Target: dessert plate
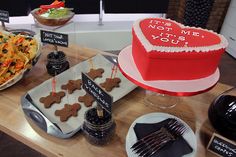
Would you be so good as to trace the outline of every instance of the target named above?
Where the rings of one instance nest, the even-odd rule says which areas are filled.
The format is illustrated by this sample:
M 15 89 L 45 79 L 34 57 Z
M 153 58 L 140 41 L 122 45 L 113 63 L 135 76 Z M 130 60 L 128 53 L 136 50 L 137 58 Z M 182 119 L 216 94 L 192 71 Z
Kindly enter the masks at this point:
M 43 104 L 38 100 L 42 97 L 48 96 L 52 89 L 52 78 L 35 87 L 29 91 L 22 97 L 21 104 L 25 114 L 29 116 L 37 125 L 49 134 L 62 138 L 68 138 L 78 131 L 83 123 L 84 117 L 84 113 L 90 108 L 96 106 L 96 102 L 93 103 L 91 107 L 85 107 L 84 103 L 78 102 L 78 97 L 82 96 L 86 93 L 83 89 L 79 90 L 75 90 L 72 94 L 68 94 L 67 90 L 61 90 L 61 85 L 67 84 L 68 80 L 72 80 L 81 79 L 81 72 L 87 73 L 91 69 L 91 65 L 94 69 L 100 68 L 104 68 L 104 72 L 102 78 L 95 79 L 95 83 L 99 84 L 105 81 L 106 79 L 111 77 L 112 69 L 114 65 L 101 55 L 97 55 L 90 59 L 80 63 L 74 66 L 60 74 L 56 76 L 56 92 L 63 91 L 66 93 L 66 96 L 61 99 L 61 103 L 57 104 L 53 104 L 50 108 L 45 108 Z M 120 87 L 114 88 L 111 92 L 107 92 L 113 97 L 113 102 L 118 100 L 137 87 L 133 83 L 126 79 L 118 69 L 116 76 L 121 79 Z M 65 122 L 61 122 L 59 117 L 55 115 L 55 111 L 60 109 L 64 107 L 64 104 L 73 104 L 76 103 L 80 103 L 81 108 L 78 112 L 78 117 L 71 117 Z
M 170 80 L 172 81 L 163 80 L 147 81 L 143 80 L 141 75 L 139 72 L 133 59 L 132 52 L 132 46 L 130 45 L 122 50 L 119 54 L 118 59 L 118 64 L 120 69 L 124 76 L 137 85 L 145 89 L 160 93 L 171 95 L 184 96 L 189 96 L 199 94 L 207 91 L 214 87 L 219 79 L 220 73 L 218 67 L 217 69 L 213 74 L 207 77 L 199 79 L 189 80 Z
M 136 154 L 130 149 L 137 140 L 137 138 L 133 129 L 136 123 L 157 123 L 169 118 L 173 118 L 178 120 L 185 125 L 188 131 L 187 131 L 182 135 L 183 137 L 193 149 L 193 152 L 189 154 L 187 154 L 183 157 L 194 157 L 196 153 L 197 145 L 196 137 L 191 128 L 182 120 L 172 115 L 164 113 L 159 113 L 155 112 L 157 113 L 150 113 L 142 116 L 136 119 L 131 125 L 128 131 L 128 133 L 126 137 L 126 150 L 128 157 L 138 157 L 138 155 Z

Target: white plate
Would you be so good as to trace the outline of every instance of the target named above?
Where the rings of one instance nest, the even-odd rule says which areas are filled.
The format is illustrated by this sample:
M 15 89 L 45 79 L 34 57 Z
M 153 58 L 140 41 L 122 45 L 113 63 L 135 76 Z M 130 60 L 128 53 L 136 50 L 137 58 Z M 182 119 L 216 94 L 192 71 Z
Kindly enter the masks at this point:
M 210 89 L 216 84 L 219 79 L 220 73 L 218 67 L 214 74 L 204 78 L 191 80 L 162 80 L 146 81 L 144 80 L 139 72 L 138 68 L 137 68 L 132 55 L 132 46 L 129 46 L 125 48 L 119 53 L 118 60 L 119 66 L 121 70 L 121 71 L 128 79 L 136 84 L 141 87 L 145 89 L 160 93 L 162 93 L 172 95 L 184 96 L 195 95 L 200 93 L 205 92 Z
M 130 149 L 137 140 L 137 138 L 133 129 L 136 123 L 155 123 L 160 122 L 168 118 L 174 118 L 178 120 L 184 124 L 188 129 L 188 131 L 183 134 L 183 137 L 193 149 L 193 152 L 184 156 L 185 157 L 194 157 L 196 153 L 197 145 L 196 137 L 191 128 L 182 120 L 172 115 L 164 113 L 159 113 L 155 112 L 157 113 L 150 113 L 142 116 L 138 118 L 133 122 L 128 131 L 128 133 L 126 137 L 126 150 L 128 157 L 138 157 L 138 155 L 133 153 L 131 149 Z

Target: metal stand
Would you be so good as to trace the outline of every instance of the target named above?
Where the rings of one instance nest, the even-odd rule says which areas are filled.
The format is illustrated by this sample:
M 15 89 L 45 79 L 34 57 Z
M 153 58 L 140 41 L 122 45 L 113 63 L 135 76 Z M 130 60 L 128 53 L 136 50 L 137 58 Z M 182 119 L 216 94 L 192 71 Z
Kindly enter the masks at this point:
M 3 30 L 6 31 L 7 30 L 4 22 L 2 21 L 1 20 Z
M 103 0 L 100 0 L 100 7 L 99 20 L 98 25 L 103 25 L 103 19 L 104 9 Z

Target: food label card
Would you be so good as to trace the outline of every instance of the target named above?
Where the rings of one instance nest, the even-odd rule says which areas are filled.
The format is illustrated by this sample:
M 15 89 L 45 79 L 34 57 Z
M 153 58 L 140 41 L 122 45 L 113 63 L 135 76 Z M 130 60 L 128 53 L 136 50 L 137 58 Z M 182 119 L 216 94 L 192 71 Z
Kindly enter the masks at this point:
M 233 142 L 227 139 L 226 138 L 215 133 L 212 136 L 212 137 L 209 143 L 207 148 L 208 150 L 209 151 L 218 156 L 223 157 L 236 157 L 236 144 Z
M 9 23 L 9 12 L 8 11 L 0 10 L 0 21 Z
M 53 32 L 42 30 L 40 30 L 41 40 L 41 42 L 46 43 L 47 43 L 60 46 L 67 47 L 68 47 L 68 35 L 66 34 L 64 34 Z
M 97 102 L 98 103 L 100 104 L 102 108 L 103 108 L 110 113 L 111 113 L 111 108 L 113 100 L 112 96 L 111 96 L 106 92 L 92 80 L 86 75 L 87 74 L 82 73 L 82 81 L 83 87 L 88 93 L 94 97 Z

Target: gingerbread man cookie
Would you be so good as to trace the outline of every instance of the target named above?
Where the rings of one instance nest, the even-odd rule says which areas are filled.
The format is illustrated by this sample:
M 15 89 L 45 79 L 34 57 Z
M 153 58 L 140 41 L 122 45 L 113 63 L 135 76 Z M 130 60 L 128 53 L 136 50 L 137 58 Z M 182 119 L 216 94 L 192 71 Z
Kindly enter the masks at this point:
M 67 84 L 61 86 L 61 89 L 66 90 L 68 90 L 68 93 L 71 94 L 77 89 L 80 90 L 81 89 L 82 81 L 83 80 L 80 79 L 76 80 L 69 80 Z
M 88 107 L 92 106 L 92 105 L 95 100 L 94 99 L 90 94 L 86 93 L 84 96 L 80 96 L 78 99 L 79 102 L 83 102 L 84 103 L 86 107 Z
M 100 68 L 96 69 L 89 69 L 91 70 L 87 73 L 86 74 L 93 80 L 94 80 L 99 77 L 101 78 L 103 73 L 104 73 L 104 69 Z
M 56 110 L 55 113 L 55 115 L 60 117 L 60 121 L 63 122 L 67 121 L 71 116 L 77 117 L 75 116 L 77 116 L 77 112 L 80 110 L 81 106 L 79 103 L 76 103 L 72 105 L 68 104 L 66 104 L 63 106 L 65 107 L 60 110 Z
M 119 87 L 119 82 L 120 84 L 121 80 L 120 78 L 106 78 L 106 81 L 100 84 L 101 86 L 101 87 L 105 88 L 106 91 L 110 92 L 113 88 L 118 87 Z
M 46 108 L 50 108 L 52 105 L 52 104 L 56 103 L 60 103 L 62 98 L 65 96 L 65 92 L 61 91 L 57 93 L 52 93 L 51 91 L 49 95 L 45 97 L 41 97 L 39 101 L 44 104 L 45 109 Z

